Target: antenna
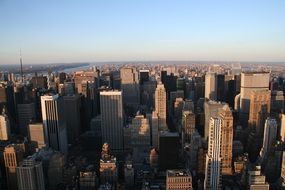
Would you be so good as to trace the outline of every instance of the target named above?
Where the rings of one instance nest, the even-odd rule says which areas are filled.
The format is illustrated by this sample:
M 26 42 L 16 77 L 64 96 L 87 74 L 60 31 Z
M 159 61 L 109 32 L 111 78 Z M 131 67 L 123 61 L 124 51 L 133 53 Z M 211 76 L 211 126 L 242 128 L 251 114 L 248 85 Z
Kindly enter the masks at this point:
M 23 70 L 22 59 L 21 48 L 20 50 L 20 62 L 21 72 L 20 70 L 21 74 L 21 80 L 23 83 Z

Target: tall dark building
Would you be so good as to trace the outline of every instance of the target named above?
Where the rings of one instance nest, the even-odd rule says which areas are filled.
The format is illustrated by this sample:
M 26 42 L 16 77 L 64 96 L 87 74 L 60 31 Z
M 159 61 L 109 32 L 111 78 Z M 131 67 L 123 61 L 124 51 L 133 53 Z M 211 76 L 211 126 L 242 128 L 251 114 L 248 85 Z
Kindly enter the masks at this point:
M 177 168 L 177 164 L 179 161 L 179 150 L 180 144 L 179 142 L 180 138 L 178 133 L 174 133 L 166 131 L 161 131 L 159 135 L 159 165 L 161 169 L 172 169 Z
M 139 73 L 139 77 L 140 85 L 141 85 L 145 82 L 149 81 L 149 70 L 140 70 Z
M 164 85 L 165 84 L 167 75 L 167 71 L 161 71 L 161 81 Z
M 216 77 L 217 83 L 217 101 L 225 101 L 225 75 L 223 74 L 218 74 L 216 75 L 217 79 Z
M 65 82 L 66 78 L 66 73 L 62 72 L 60 73 L 59 74 L 59 83 L 62 84 Z

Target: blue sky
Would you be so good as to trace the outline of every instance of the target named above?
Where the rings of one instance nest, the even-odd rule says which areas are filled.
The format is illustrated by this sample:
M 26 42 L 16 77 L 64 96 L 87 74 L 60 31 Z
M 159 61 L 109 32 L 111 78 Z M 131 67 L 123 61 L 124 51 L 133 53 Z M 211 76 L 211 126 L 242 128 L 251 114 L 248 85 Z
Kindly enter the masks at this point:
M 40 63 L 111 61 L 184 60 L 240 61 L 285 61 L 285 0 L 227 0 L 221 1 L 207 0 L 127 0 L 76 1 L 70 0 L 49 0 L 45 1 L 31 0 L 0 0 L 0 64 L 17 64 L 19 60 L 19 50 L 22 49 L 24 64 Z

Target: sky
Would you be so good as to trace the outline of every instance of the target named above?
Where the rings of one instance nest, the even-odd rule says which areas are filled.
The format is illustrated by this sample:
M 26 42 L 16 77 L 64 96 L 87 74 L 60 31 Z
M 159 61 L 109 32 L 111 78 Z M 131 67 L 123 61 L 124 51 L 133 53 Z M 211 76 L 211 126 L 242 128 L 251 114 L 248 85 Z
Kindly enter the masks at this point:
M 285 0 L 279 0 L 184 0 L 89 0 L 49 0 L 45 1 L 33 0 L 0 0 L 0 64 L 18 64 L 21 48 L 24 64 L 34 64 L 113 61 L 150 61 L 173 60 L 226 61 L 259 61 L 272 62 L 285 61 Z

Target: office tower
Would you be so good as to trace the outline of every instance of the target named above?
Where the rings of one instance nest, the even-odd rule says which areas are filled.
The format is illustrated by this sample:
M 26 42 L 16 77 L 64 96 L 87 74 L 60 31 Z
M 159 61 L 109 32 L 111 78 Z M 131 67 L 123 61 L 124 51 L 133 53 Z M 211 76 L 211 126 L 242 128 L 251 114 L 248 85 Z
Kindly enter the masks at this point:
M 220 112 L 219 113 L 220 108 L 221 110 L 225 104 L 225 103 L 218 102 L 210 100 L 211 101 L 207 101 L 207 99 L 204 103 L 204 112 L 205 116 L 204 129 L 204 139 L 207 139 L 209 135 L 209 121 L 211 117 L 218 117 Z
M 269 184 L 265 181 L 265 177 L 261 172 L 261 167 L 259 166 L 257 166 L 253 169 L 248 171 L 248 189 L 251 190 L 269 190 Z
M 167 71 L 163 70 L 162 70 L 160 75 L 161 81 L 164 85 L 166 83 Z
M 271 112 L 278 114 L 283 112 L 284 108 L 284 95 L 283 91 L 271 91 L 271 104 L 270 109 L 271 107 Z
M 81 100 L 79 95 L 71 95 L 69 96 L 65 96 L 63 97 L 64 103 L 64 110 L 65 118 L 69 118 L 67 119 L 66 120 L 66 126 L 68 143 L 71 144 L 73 144 L 80 134 L 81 125 L 80 121 L 81 121 L 80 113 L 81 105 Z
M 217 87 L 217 101 L 225 101 L 225 75 L 223 74 L 218 74 L 216 75 Z
M 179 160 L 179 154 L 180 140 L 179 134 L 176 132 L 161 131 L 159 134 L 159 165 L 161 169 L 172 169 L 176 168 Z
M 207 72 L 205 76 L 205 98 L 209 99 L 210 100 L 217 100 L 217 84 L 216 73 L 208 72 Z
M 20 131 L 21 134 L 25 136 L 27 135 L 28 126 L 30 122 L 35 120 L 36 118 L 36 108 L 35 103 L 24 103 L 22 104 L 18 104 L 17 106 L 18 116 L 18 120 Z
M 155 111 L 153 111 L 157 114 L 158 120 L 158 124 L 160 132 L 162 130 L 167 130 L 166 117 L 166 113 L 167 109 L 166 102 L 167 98 L 166 96 L 166 92 L 163 84 L 161 82 L 157 84 L 157 87 L 155 93 Z
M 100 180 L 101 184 L 109 183 L 114 186 L 115 184 L 116 186 L 118 175 L 118 169 L 117 164 L 116 157 L 111 156 L 109 153 L 109 145 L 106 143 L 104 143 L 102 147 L 101 157 L 100 162 L 100 170 L 99 168 L 100 174 Z
M 123 149 L 123 109 L 122 96 L 122 92 L 120 91 L 102 91 L 104 92 L 100 92 L 100 101 L 101 117 L 102 139 L 103 142 L 108 142 L 112 148 L 112 149 L 121 150 Z
M 139 70 L 139 77 L 140 85 L 144 84 L 145 82 L 149 81 L 149 70 Z
M 252 130 L 256 132 L 259 136 L 262 136 L 265 119 L 269 116 L 270 111 L 271 99 L 271 92 L 268 90 L 254 90 L 251 92 L 250 101 L 250 106 L 249 119 L 248 123 Z
M 268 117 L 265 122 L 264 132 L 263 141 L 263 145 L 260 154 L 261 160 L 263 160 L 270 152 L 273 148 L 275 144 L 277 135 L 277 123 L 276 119 L 275 119 Z
M 95 71 L 87 70 L 89 71 L 79 71 L 75 72 L 74 76 L 74 80 L 75 88 L 76 92 L 81 93 L 80 88 L 80 87 L 83 81 L 84 82 L 94 82 L 96 85 L 97 88 L 99 86 L 98 82 L 99 84 L 98 76 L 99 78 L 99 73 Z
M 248 122 L 249 115 L 250 109 L 250 100 L 252 92 L 252 91 L 257 90 L 269 90 L 269 85 L 270 73 L 266 72 L 245 72 L 241 73 L 241 82 L 239 108 L 239 118 L 242 124 L 247 124 Z
M 167 170 L 166 175 L 166 190 L 175 190 L 179 189 L 184 190 L 192 190 L 192 176 L 189 170 L 181 169 L 179 170 Z
M 21 190 L 45 190 L 45 185 L 43 171 L 42 163 L 41 161 L 37 161 L 34 157 L 30 156 L 22 161 L 18 167 L 17 165 L 16 174 L 17 172 L 18 189 Z
M 198 165 L 199 161 L 198 158 L 199 150 L 202 146 L 202 139 L 200 135 L 197 131 L 194 131 L 193 135 L 192 133 L 191 141 L 181 147 L 184 148 L 184 154 L 186 157 L 186 167 L 190 169 L 191 171 L 193 170 L 197 171 L 198 169 Z
M 180 90 L 185 91 L 185 87 L 186 83 L 185 85 L 185 79 L 183 78 L 178 78 L 176 82 L 176 86 L 177 90 Z
M 42 115 L 43 123 L 45 134 L 45 139 L 47 143 L 47 145 L 55 150 L 58 150 L 67 155 L 68 149 L 67 137 L 66 124 L 64 114 L 64 103 L 62 97 L 61 98 L 58 94 L 56 95 L 47 95 L 41 96 L 41 101 Z
M 79 174 L 79 189 L 82 190 L 88 190 L 95 189 L 97 184 L 96 181 L 97 183 L 97 178 L 96 173 L 95 171 L 91 171 L 87 169 L 88 170 L 80 171 Z
M 2 110 L 5 105 L 7 111 L 6 113 L 9 118 L 10 124 L 12 129 L 13 129 L 16 118 L 15 102 L 14 99 L 14 92 L 13 85 L 10 83 L 0 83 L 0 110 Z
M 176 87 L 177 83 L 177 78 L 179 77 L 175 76 L 174 75 L 172 72 L 171 74 L 166 76 L 166 80 L 164 84 L 165 89 L 168 94 L 171 92 L 176 91 L 177 91 L 177 85 Z
M 191 141 L 192 136 L 195 131 L 195 124 L 196 126 L 195 118 L 195 114 L 191 111 L 183 111 L 182 116 L 182 132 L 183 142 L 187 142 L 190 143 Z
M 220 180 L 221 172 L 221 160 L 222 162 L 221 153 L 221 137 L 222 139 L 221 121 L 220 119 L 211 117 L 209 123 L 209 133 L 208 148 L 208 152 L 206 156 L 206 167 L 205 172 L 204 189 L 207 190 L 219 190 L 221 187 L 221 178 Z
M 64 84 L 64 94 L 67 95 L 74 95 L 75 93 L 75 83 L 73 82 L 69 82 L 65 81 Z
M 47 84 L 48 86 L 47 82 L 48 84 L 47 77 L 45 76 L 39 76 L 35 75 L 37 76 L 33 76 L 31 80 L 30 79 L 30 83 L 31 83 L 33 88 L 42 88 L 46 89 L 48 88 Z
M 182 115 L 182 113 L 184 102 L 183 98 L 176 98 L 174 102 L 173 109 L 173 114 L 174 118 L 177 123 L 180 122 Z
M 23 159 L 24 154 L 22 150 L 18 145 L 14 144 L 9 144 L 11 145 L 6 146 L 4 150 L 4 159 L 6 171 L 7 185 L 9 190 L 17 190 L 18 188 L 17 181 L 16 168 Z
M 139 104 L 140 97 L 139 96 L 140 91 L 139 90 L 139 84 L 138 73 L 135 68 L 129 67 L 124 67 L 120 69 L 121 85 L 121 87 L 123 95 L 123 100 L 124 104 L 131 107 L 136 110 Z
M 221 134 L 221 159 L 222 157 L 221 164 L 221 174 L 224 175 L 231 175 L 232 173 L 232 159 L 233 139 L 233 117 L 232 112 L 227 103 L 226 105 L 222 106 L 224 107 L 220 110 Z
M 5 106 L 2 111 L 2 114 L 0 116 L 0 140 L 8 140 L 10 136 L 10 124 L 8 116 L 6 115 L 6 111 Z
M 148 151 L 150 147 L 151 143 L 150 132 L 150 128 L 148 119 L 146 117 L 145 119 L 143 115 L 137 115 L 132 121 L 129 127 L 130 127 L 131 133 L 131 145 L 133 152 L 133 160 L 135 164 L 140 163 L 140 164 L 143 163 L 143 162 L 148 155 Z
M 134 187 L 135 176 L 134 178 L 135 171 L 134 168 L 132 164 L 133 163 L 129 161 L 128 160 L 124 166 L 124 178 L 126 189 L 133 189 Z
M 145 105 L 147 111 L 148 111 L 152 110 L 155 106 L 155 93 L 157 82 L 155 81 L 147 81 L 146 83 L 145 81 L 141 87 L 141 104 L 144 105 Z
M 34 149 L 35 148 L 37 150 L 42 148 L 46 146 L 44 131 L 44 128 L 42 123 L 30 123 L 28 127 L 28 132 L 29 140 L 32 144 Z
M 280 137 L 282 142 L 285 142 L 285 114 L 282 114 L 281 121 L 281 122 Z

